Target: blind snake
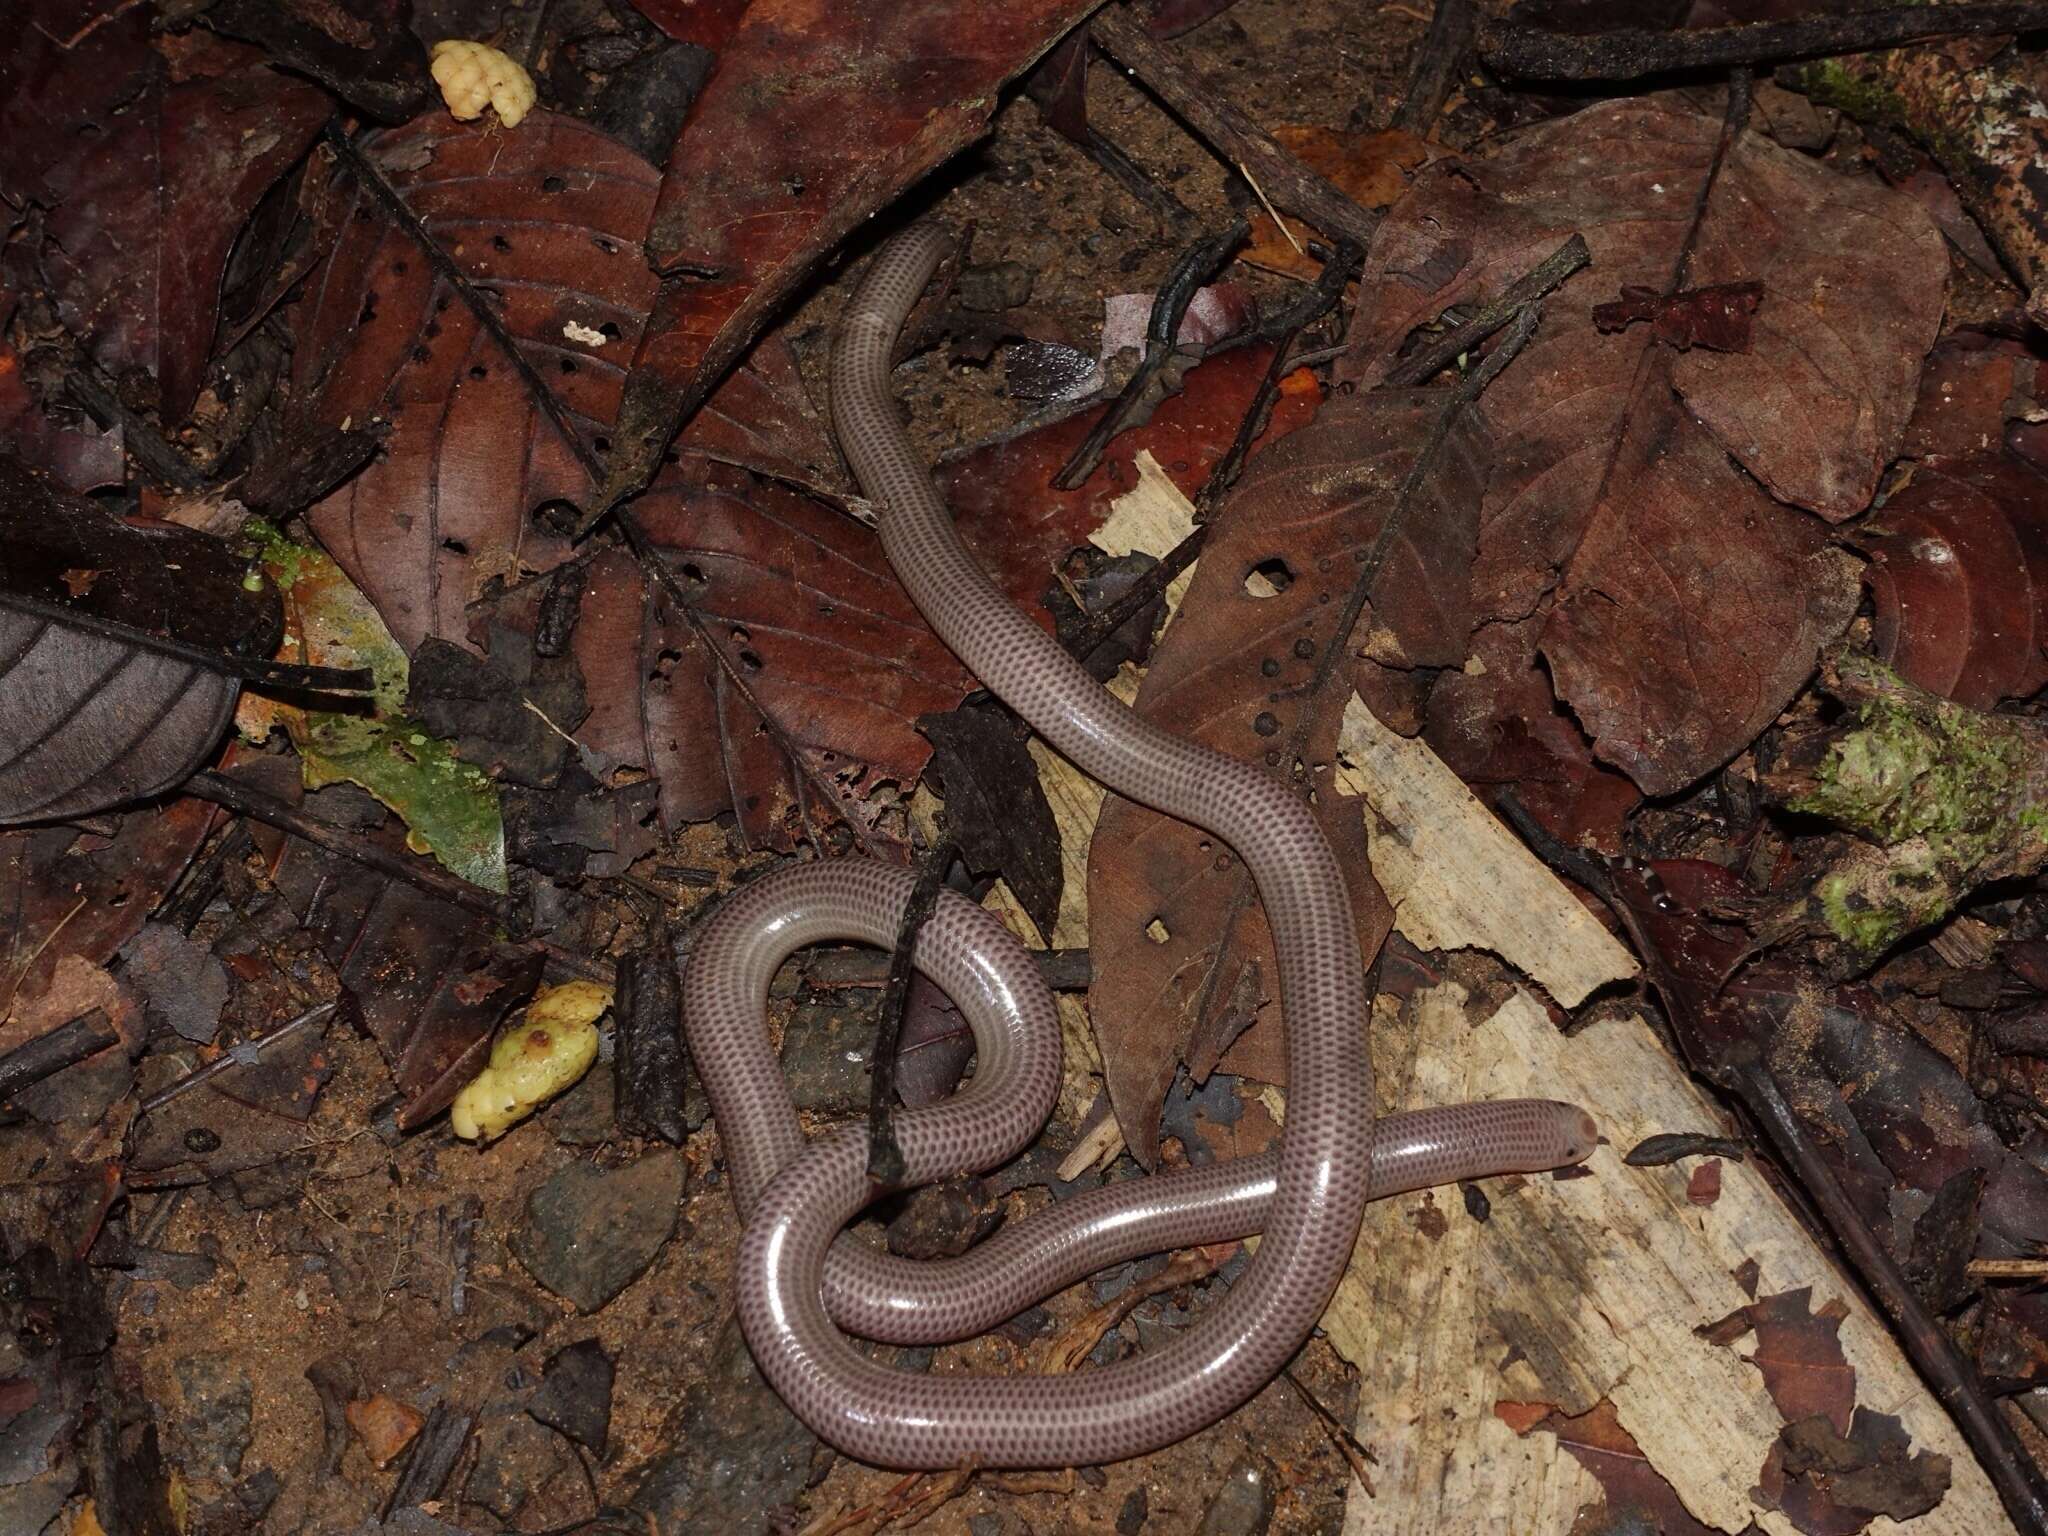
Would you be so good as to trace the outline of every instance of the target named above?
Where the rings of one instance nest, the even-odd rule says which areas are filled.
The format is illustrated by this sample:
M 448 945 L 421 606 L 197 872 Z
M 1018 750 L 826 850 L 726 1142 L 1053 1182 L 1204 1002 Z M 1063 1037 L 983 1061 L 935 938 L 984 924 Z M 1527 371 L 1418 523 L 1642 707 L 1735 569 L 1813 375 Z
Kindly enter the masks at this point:
M 904 1468 L 1091 1465 L 1145 1453 L 1197 1432 L 1248 1399 L 1289 1362 L 1321 1315 L 1350 1259 L 1366 1198 L 1505 1171 L 1536 1171 L 1582 1160 L 1598 1133 L 1578 1107 L 1541 1099 L 1447 1106 L 1373 1120 L 1367 988 L 1342 870 L 1307 804 L 1263 769 L 1171 734 L 1117 701 L 991 584 L 956 537 L 948 511 L 900 426 L 888 379 L 895 336 L 949 243 L 940 228 L 923 224 L 894 237 L 872 261 L 843 320 L 831 361 L 831 414 L 848 461 L 877 510 L 885 555 L 927 620 L 970 670 L 1076 766 L 1128 797 L 1203 828 L 1231 844 L 1251 871 L 1275 936 L 1289 1069 L 1286 1127 L 1276 1152 L 1109 1185 L 1010 1224 L 963 1257 L 930 1263 L 894 1258 L 839 1237 L 845 1224 L 880 1192 L 867 1181 L 864 1126 L 805 1141 L 763 1024 L 769 983 L 781 961 L 804 944 L 833 939 L 893 945 L 913 881 L 907 870 L 854 858 L 798 864 L 746 886 L 707 923 L 685 971 L 684 1016 L 745 1222 L 734 1282 L 742 1330 L 768 1382 L 818 1435 L 861 1461 Z M 961 1093 L 896 1120 L 910 1185 L 990 1168 L 1032 1144 L 1060 1086 L 1060 1031 L 1052 998 L 1019 942 L 981 908 L 948 893 L 919 933 L 913 960 L 960 1007 L 976 1034 L 976 1073 Z M 914 1375 L 873 1362 L 847 1336 L 910 1344 L 971 1337 L 1092 1271 L 1135 1255 L 1259 1232 L 1263 1241 L 1236 1281 L 1174 1342 L 1102 1369 L 1052 1376 Z

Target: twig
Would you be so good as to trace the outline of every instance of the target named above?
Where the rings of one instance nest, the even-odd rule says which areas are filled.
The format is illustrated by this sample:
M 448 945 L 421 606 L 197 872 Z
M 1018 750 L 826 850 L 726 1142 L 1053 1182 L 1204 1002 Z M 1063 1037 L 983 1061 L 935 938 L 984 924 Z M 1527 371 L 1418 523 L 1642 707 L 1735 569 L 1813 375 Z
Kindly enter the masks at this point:
M 1386 385 L 1401 387 L 1424 383 L 1516 317 L 1524 307 L 1549 294 L 1567 278 L 1590 263 L 1590 253 L 1583 236 L 1575 233 L 1554 254 L 1520 277 L 1466 320 L 1390 370 L 1385 380 Z
M 1283 1377 L 1321 1422 L 1369 1497 L 1377 1497 L 1370 1471 L 1370 1464 L 1377 1460 L 1370 1448 L 1358 1440 L 1355 1434 L 1325 1405 L 1317 1398 L 1289 1367 L 1282 1372 Z
M 103 1009 L 94 1008 L 43 1033 L 0 1056 L 0 1100 L 10 1099 L 14 1094 L 118 1042 L 120 1038 Z
M 1973 1278 L 2000 1280 L 2039 1280 L 2048 1277 L 2048 1258 L 2006 1258 L 2002 1259 L 1971 1259 L 1966 1266 L 1966 1271 Z
M 1404 98 L 1389 125 L 1392 129 L 1426 137 L 1449 99 L 1459 60 L 1473 44 L 1475 25 L 1475 0 L 1437 0 L 1428 31 L 1411 59 Z
M 2048 1505 L 2031 1460 L 1973 1366 L 1921 1300 L 1891 1254 L 1869 1228 L 1788 1103 L 1769 1067 L 1756 1062 L 1733 1066 L 1720 1078 L 1724 1086 L 1749 1110 L 1816 1206 L 1845 1257 L 1894 1327 L 1908 1355 L 1964 1435 L 2016 1524 L 2029 1533 L 2048 1533 Z
M 294 1034 L 308 1024 L 331 1016 L 338 1005 L 331 1001 L 314 1006 L 259 1037 L 228 1048 L 216 1057 L 142 1101 L 137 1112 L 139 1118 L 152 1114 L 192 1089 L 235 1066 L 256 1060 L 273 1045 Z
M 1142 82 L 1236 170 L 1256 173 L 1258 183 L 1279 207 L 1333 237 L 1349 238 L 1362 247 L 1368 246 L 1380 216 L 1362 207 L 1334 184 L 1305 165 L 1200 74 L 1179 48 L 1151 37 L 1125 6 L 1114 6 L 1099 13 L 1091 24 L 1091 38 L 1108 54 Z
M 1293 352 L 1302 334 L 1335 306 L 1364 255 L 1362 247 L 1342 239 L 1315 282 L 1282 320 L 1282 331 L 1265 374 L 1225 453 L 1217 460 L 1194 499 L 1198 524 L 1204 521 L 1236 481 L 1278 395 L 1281 382 L 1297 364 Z
M 403 858 L 318 820 L 284 801 L 212 770 L 203 770 L 180 785 L 181 791 L 282 830 L 333 853 L 438 896 L 474 913 L 509 924 L 516 912 L 513 902 L 417 858 Z
M 1105 608 L 1091 618 L 1067 645 L 1068 652 L 1078 660 L 1085 661 L 1135 615 L 1161 598 L 1171 584 L 1198 556 L 1207 532 L 1206 526 L 1198 525 L 1161 559 L 1141 574 L 1126 591 Z
M 170 442 L 154 424 L 127 407 L 89 359 L 79 354 L 65 380 L 68 392 L 102 429 L 121 427 L 125 451 L 157 482 L 185 492 L 198 492 L 208 483 L 206 474 Z
M 1046 1344 L 1041 1374 L 1049 1375 L 1072 1371 L 1093 1351 L 1102 1338 L 1149 1297 L 1200 1281 L 1215 1273 L 1241 1246 L 1235 1242 L 1176 1251 L 1162 1270 L 1077 1318 Z
M 893 1129 L 893 1109 L 896 1093 L 897 1059 L 918 934 L 936 907 L 948 871 L 958 854 L 951 840 L 942 842 L 928 855 L 903 914 L 882 999 L 871 1063 L 868 1176 L 875 1184 L 897 1188 L 906 1176 L 906 1164 Z
M 1857 53 L 1943 37 L 2016 33 L 2048 28 L 2048 4 L 2040 0 L 1966 0 L 1962 3 L 1872 8 L 1845 14 L 1667 32 L 1631 28 L 1577 37 L 1527 25 L 1501 22 L 1479 28 L 1479 56 L 1488 67 L 1504 75 L 1525 80 L 1623 81 L 1673 71 L 1764 65 L 1797 59 Z
M 367 693 L 375 687 L 371 669 L 331 667 L 277 662 L 255 657 L 245 657 L 190 644 L 132 626 L 7 591 L 0 591 L 0 606 L 48 623 L 195 665 L 216 674 L 270 687 L 341 693 Z
M 1240 219 L 1227 230 L 1203 239 L 1185 251 L 1155 297 L 1148 321 L 1145 352 L 1141 363 L 1108 411 L 1098 420 L 1051 483 L 1056 489 L 1071 490 L 1081 485 L 1094 470 L 1106 445 L 1127 426 L 1145 398 L 1152 382 L 1174 353 L 1180 324 L 1196 291 L 1248 234 L 1248 226 Z

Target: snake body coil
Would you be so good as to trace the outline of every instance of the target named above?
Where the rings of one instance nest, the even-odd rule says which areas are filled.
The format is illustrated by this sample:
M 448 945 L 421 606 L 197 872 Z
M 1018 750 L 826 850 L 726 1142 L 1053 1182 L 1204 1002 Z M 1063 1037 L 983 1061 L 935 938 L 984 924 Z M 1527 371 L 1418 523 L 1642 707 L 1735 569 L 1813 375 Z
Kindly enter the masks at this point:
M 858 859 L 799 865 L 746 887 L 705 927 L 685 975 L 684 1015 L 746 1221 L 735 1279 L 741 1325 L 767 1380 L 819 1435 L 862 1461 L 905 1468 L 1088 1465 L 1140 1454 L 1181 1439 L 1230 1412 L 1286 1365 L 1322 1313 L 1350 1257 L 1366 1198 L 1451 1180 L 1578 1161 L 1595 1141 L 1591 1121 L 1575 1106 L 1532 1100 L 1432 1109 L 1373 1123 L 1365 980 L 1342 871 L 1307 805 L 1261 769 L 1170 734 L 1126 709 L 993 587 L 958 540 L 946 508 L 899 426 L 888 380 L 895 334 L 946 248 L 943 232 L 925 225 L 900 234 L 875 257 L 844 319 L 832 361 L 832 416 L 849 463 L 877 509 L 885 554 L 929 623 L 974 673 L 1073 763 L 1122 794 L 1218 835 L 1243 857 L 1265 905 L 1278 953 L 1289 1071 L 1286 1130 L 1276 1154 L 1109 1186 L 1012 1225 L 961 1259 L 917 1264 L 834 1239 L 876 1192 L 865 1176 L 865 1129 L 854 1126 L 807 1145 L 763 1029 L 768 985 L 779 963 L 801 945 L 827 939 L 893 944 L 912 883 L 908 872 Z M 1052 1001 L 1028 956 L 989 914 L 948 896 L 921 930 L 914 961 L 967 1015 L 977 1038 L 976 1074 L 959 1096 L 900 1116 L 896 1132 L 913 1185 L 995 1166 L 1032 1143 L 1058 1095 L 1061 1039 Z M 1103 1369 L 1045 1378 L 900 1374 L 864 1357 L 842 1331 L 898 1343 L 970 1337 L 1091 1271 L 1133 1255 L 1257 1232 L 1264 1239 L 1237 1281 L 1175 1342 Z

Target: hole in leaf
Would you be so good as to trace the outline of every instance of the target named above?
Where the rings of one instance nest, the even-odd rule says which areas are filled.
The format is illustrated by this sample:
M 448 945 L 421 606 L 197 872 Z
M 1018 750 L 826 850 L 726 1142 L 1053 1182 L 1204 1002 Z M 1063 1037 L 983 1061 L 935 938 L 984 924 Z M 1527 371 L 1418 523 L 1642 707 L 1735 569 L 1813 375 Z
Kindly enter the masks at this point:
M 491 243 L 494 249 L 503 252 L 508 252 L 512 249 L 510 241 L 503 234 L 493 235 Z
M 598 328 L 601 334 L 609 340 L 618 340 L 622 335 L 622 331 L 616 322 L 606 321 Z
M 470 379 L 481 381 L 487 377 L 488 371 L 484 365 L 479 364 L 471 367 L 468 371 Z
M 682 568 L 685 578 L 693 582 L 703 582 L 707 579 L 701 567 L 692 562 L 684 564 Z
M 1160 917 L 1155 916 L 1147 924 L 1144 930 L 1147 938 L 1153 943 L 1163 945 L 1170 941 L 1171 934 Z
M 1294 581 L 1294 573 L 1285 560 L 1278 556 L 1272 556 L 1251 566 L 1243 576 L 1244 591 L 1256 598 L 1269 598 L 1284 592 Z
M 764 663 L 757 653 L 750 649 L 742 649 L 739 653 L 739 658 L 744 666 L 750 671 L 758 672 L 763 669 Z
M 567 184 L 564 178 L 558 175 L 549 175 L 542 180 L 541 187 L 543 192 L 551 194 L 559 193 L 566 189 Z
M 571 358 L 562 358 L 559 363 L 559 372 L 565 375 L 577 373 L 577 366 L 575 360 Z
M 441 547 L 445 550 L 459 556 L 465 556 L 469 554 L 469 549 L 465 542 L 452 538 L 446 538 L 442 540 Z

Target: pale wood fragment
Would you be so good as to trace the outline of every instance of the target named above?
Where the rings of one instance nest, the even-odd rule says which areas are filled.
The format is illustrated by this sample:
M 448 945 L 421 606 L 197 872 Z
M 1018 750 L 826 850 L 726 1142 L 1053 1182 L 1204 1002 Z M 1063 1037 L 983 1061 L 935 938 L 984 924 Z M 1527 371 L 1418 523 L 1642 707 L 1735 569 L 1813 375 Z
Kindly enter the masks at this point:
M 1575 1006 L 1598 987 L 1637 974 L 1634 957 L 1422 742 L 1401 737 L 1384 726 L 1354 693 L 1345 706 L 1334 778 L 1337 792 L 1365 799 L 1373 872 L 1395 910 L 1397 929 L 1421 950 L 1481 948 L 1491 951 L 1541 985 L 1560 1005 Z
M 1849 1309 L 1839 1334 L 1861 1404 L 1899 1417 L 1914 1444 L 1952 1459 L 1952 1487 L 1935 1511 L 1903 1526 L 1879 1519 L 1869 1529 L 1923 1536 L 1979 1536 L 2012 1528 L 1980 1467 L 1880 1322 L 1749 1163 L 1725 1163 L 1720 1200 L 1704 1209 L 1686 1201 L 1687 1164 L 1632 1170 L 1619 1155 L 1651 1132 L 1699 1130 L 1725 1135 L 1733 1128 L 1637 1017 L 1607 1017 L 1567 1040 L 1532 994 L 1519 993 L 1481 1026 L 1468 1023 L 1462 989 L 1447 984 L 1415 999 L 1401 1020 L 1385 1006 L 1374 1035 L 1380 1109 L 1526 1095 L 1568 1098 L 1591 1110 L 1606 1138 L 1581 1179 L 1488 1180 L 1489 1221 L 1473 1221 L 1454 1190 L 1379 1202 L 1369 1210 L 1353 1265 L 1324 1323 L 1332 1342 L 1365 1377 L 1356 1431 L 1378 1454 L 1376 1499 L 1353 1487 L 1346 1536 L 1499 1532 L 1564 1536 L 1581 1506 L 1600 1499 L 1598 1484 L 1543 1430 L 1519 1438 L 1495 1412 L 1497 1402 L 1547 1403 L 1580 1414 L 1603 1398 L 1697 1520 L 1734 1533 L 1753 1519 L 1765 1531 L 1791 1536 L 1791 1524 L 1750 1497 L 1783 1419 L 1747 1358 L 1751 1338 L 1724 1349 L 1694 1333 L 1750 1301 L 1734 1272 L 1753 1259 L 1762 1295 L 1811 1286 L 1813 1308 L 1839 1298 Z

